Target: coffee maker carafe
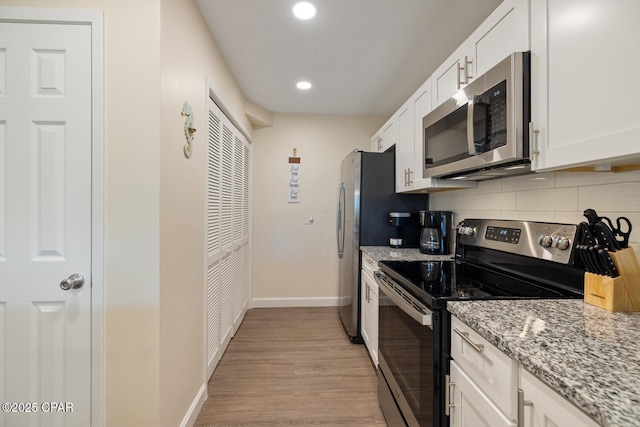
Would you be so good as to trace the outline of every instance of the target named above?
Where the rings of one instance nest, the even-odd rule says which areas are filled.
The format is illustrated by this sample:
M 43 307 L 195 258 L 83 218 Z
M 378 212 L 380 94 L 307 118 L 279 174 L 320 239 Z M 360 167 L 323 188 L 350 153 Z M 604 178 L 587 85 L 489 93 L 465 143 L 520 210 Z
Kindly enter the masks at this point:
M 420 236 L 420 244 L 419 249 L 421 253 L 430 254 L 451 254 L 451 234 L 450 229 L 452 221 L 452 212 L 446 211 L 420 211 L 420 220 L 422 228 Z

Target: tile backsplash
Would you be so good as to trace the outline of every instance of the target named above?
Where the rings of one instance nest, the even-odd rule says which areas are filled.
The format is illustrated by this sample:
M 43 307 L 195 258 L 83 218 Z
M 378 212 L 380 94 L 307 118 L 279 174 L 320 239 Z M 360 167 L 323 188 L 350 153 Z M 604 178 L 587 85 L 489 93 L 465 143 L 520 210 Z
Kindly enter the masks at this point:
M 588 208 L 595 209 L 599 214 L 614 219 L 619 216 L 626 216 L 637 228 L 632 231 L 630 240 L 633 244 L 637 254 L 640 249 L 640 170 L 622 173 L 602 172 L 562 172 L 544 173 L 480 182 L 477 188 L 433 193 L 429 197 L 429 210 L 449 210 L 454 212 L 454 224 L 465 218 L 487 218 L 525 220 L 577 224 L 586 220 L 583 215 L 583 211 Z

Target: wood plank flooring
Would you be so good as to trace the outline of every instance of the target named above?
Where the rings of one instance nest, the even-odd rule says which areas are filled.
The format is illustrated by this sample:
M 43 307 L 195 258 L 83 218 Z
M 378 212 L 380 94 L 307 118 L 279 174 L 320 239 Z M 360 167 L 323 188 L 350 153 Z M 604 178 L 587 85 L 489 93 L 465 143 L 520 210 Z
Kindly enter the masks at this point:
M 195 427 L 228 426 L 285 426 L 292 425 L 351 426 L 386 426 L 385 421 L 377 401 L 377 387 L 375 370 L 364 345 L 351 345 L 338 319 L 337 309 L 333 307 L 323 308 L 260 308 L 250 310 L 217 367 L 209 383 L 208 398 L 195 423 Z

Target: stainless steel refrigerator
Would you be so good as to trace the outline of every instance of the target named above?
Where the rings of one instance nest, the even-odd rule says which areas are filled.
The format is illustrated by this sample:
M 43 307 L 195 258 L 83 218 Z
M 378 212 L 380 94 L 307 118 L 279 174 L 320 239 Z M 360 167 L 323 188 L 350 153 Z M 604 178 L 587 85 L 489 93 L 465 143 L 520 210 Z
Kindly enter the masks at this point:
M 427 194 L 395 194 L 395 156 L 393 152 L 377 153 L 364 152 L 356 150 L 347 155 L 342 162 L 342 173 L 339 191 L 336 226 L 338 256 L 340 260 L 339 297 L 339 316 L 347 334 L 353 342 L 362 343 L 360 321 L 361 314 L 360 299 L 361 246 L 389 246 L 389 237 L 396 237 L 397 229 L 388 223 L 388 212 L 411 212 L 417 215 L 418 211 L 427 209 L 428 199 Z M 417 245 L 420 237 L 416 234 L 413 238 Z M 419 234 L 419 227 L 415 232 Z

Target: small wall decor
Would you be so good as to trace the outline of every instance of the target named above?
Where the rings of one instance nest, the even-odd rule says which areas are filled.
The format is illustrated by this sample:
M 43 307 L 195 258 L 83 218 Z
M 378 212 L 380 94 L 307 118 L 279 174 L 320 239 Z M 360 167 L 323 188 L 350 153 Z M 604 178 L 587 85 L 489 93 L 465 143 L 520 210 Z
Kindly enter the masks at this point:
M 289 157 L 289 182 L 288 203 L 299 203 L 300 191 L 300 158 L 296 156 L 296 150 L 294 147 L 293 152 L 293 157 Z
M 188 102 L 184 102 L 182 110 L 181 115 L 185 117 L 184 129 L 184 133 L 187 141 L 187 143 L 184 147 L 184 153 L 186 158 L 190 158 L 193 150 L 192 146 L 193 140 L 193 133 L 197 132 L 193 125 L 194 119 L 192 110 Z

